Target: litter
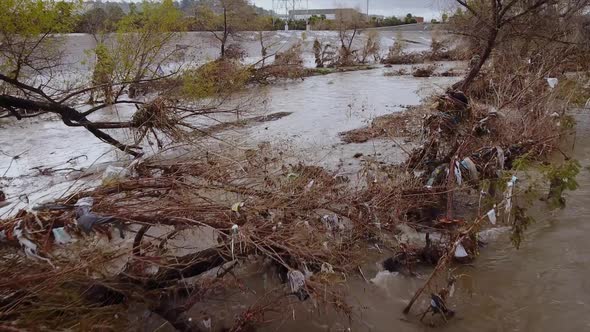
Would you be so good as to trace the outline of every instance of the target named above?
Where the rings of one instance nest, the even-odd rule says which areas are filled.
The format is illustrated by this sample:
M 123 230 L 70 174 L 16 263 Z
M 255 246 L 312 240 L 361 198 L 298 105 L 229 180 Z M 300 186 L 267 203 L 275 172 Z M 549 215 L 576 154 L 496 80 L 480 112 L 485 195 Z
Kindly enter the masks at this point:
M 517 176 L 512 176 L 511 180 L 507 183 L 507 189 L 505 195 L 506 204 L 506 208 L 505 210 L 508 215 L 508 219 L 510 218 L 510 214 L 512 206 L 512 201 L 513 189 L 515 184 L 517 180 Z
M 239 226 L 236 224 L 234 224 L 231 229 L 232 230 L 230 248 L 231 246 L 232 260 L 235 260 L 235 237 L 239 235 Z
M 455 292 L 455 285 L 456 284 L 452 283 L 449 290 L 449 297 L 453 297 L 453 296 Z
M 546 78 L 547 82 L 550 88 L 553 89 L 558 85 L 559 81 L 557 78 Z
M 431 175 L 426 184 L 426 188 L 432 188 L 435 182 L 439 176 L 447 166 L 448 165 L 439 165 L 431 174 Z
M 44 261 L 46 262 L 55 269 L 55 267 L 49 259 L 39 256 L 37 249 L 37 245 L 26 237 L 23 230 L 22 225 L 22 221 L 20 221 L 15 225 L 13 234 L 17 239 L 22 248 L 23 248 L 26 255 L 28 257 Z
M 129 170 L 123 167 L 109 166 L 108 166 L 104 172 L 102 178 L 103 183 L 121 180 L 130 176 L 131 175 Z
M 76 220 L 76 224 L 81 230 L 87 234 L 93 231 L 94 227 L 97 225 L 104 225 L 113 223 L 118 230 L 121 238 L 124 238 L 124 232 L 121 223 L 117 221 L 117 219 L 111 216 L 104 216 L 98 215 L 92 212 L 91 211 L 94 201 L 92 197 L 85 197 L 78 200 L 75 204 Z
M 454 311 L 449 309 L 448 308 L 443 297 L 441 295 L 435 294 L 431 294 L 431 302 L 429 310 L 432 311 L 433 315 L 438 313 L 442 315 L 445 320 L 454 316 Z
M 337 215 L 333 214 L 334 215 L 324 215 L 321 219 L 328 231 L 332 232 L 341 231 L 344 229 L 344 225 L 340 219 Z
M 87 206 L 92 207 L 94 202 L 94 201 L 93 197 L 85 197 L 78 199 L 74 206 Z
M 493 241 L 498 239 L 498 237 L 510 231 L 510 227 L 501 227 L 497 228 L 493 228 L 482 231 L 477 234 L 478 240 L 481 242 L 488 242 Z
M 290 286 L 291 292 L 299 298 L 299 300 L 303 301 L 310 297 L 305 288 L 305 277 L 303 273 L 297 270 L 292 270 L 288 272 L 287 276 Z
M 458 185 L 461 185 L 462 183 L 462 175 L 459 162 L 457 161 L 455 161 L 454 173 L 455 173 L 456 180 Z
M 334 274 L 335 273 L 332 265 L 328 263 L 324 262 L 321 266 L 321 273 L 332 274 Z
M 479 176 L 479 172 L 477 170 L 476 164 L 468 157 L 461 162 L 461 166 L 467 170 L 469 171 L 470 178 L 473 180 L 478 180 Z
M 456 247 L 454 255 L 457 258 L 463 258 L 468 257 L 468 254 L 463 246 L 459 243 Z
M 237 202 L 232 205 L 231 210 L 234 212 L 239 213 L 240 208 L 241 208 L 246 204 L 243 202 Z
M 495 225 L 497 220 L 496 218 L 496 214 L 495 209 L 491 209 L 491 210 L 487 212 L 487 216 L 492 224 Z
M 212 321 L 210 317 L 206 319 L 201 320 L 204 327 L 208 330 L 211 330 L 212 328 Z
M 504 150 L 500 147 L 498 146 L 496 147 L 498 162 L 500 170 L 502 170 L 504 169 L 505 161 L 505 157 Z
M 56 244 L 67 244 L 71 242 L 72 242 L 72 237 L 66 232 L 64 227 L 61 227 L 57 228 L 53 228 L 52 231 L 55 240 L 54 240 Z

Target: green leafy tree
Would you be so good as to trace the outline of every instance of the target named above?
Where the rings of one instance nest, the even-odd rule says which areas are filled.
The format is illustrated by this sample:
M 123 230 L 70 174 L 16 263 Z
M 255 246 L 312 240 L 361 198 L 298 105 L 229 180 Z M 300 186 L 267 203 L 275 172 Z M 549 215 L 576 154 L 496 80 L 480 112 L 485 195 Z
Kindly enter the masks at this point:
M 177 9 L 172 0 L 165 0 L 160 3 L 156 2 L 142 2 L 141 11 L 128 15 L 119 22 L 116 38 L 117 42 L 111 52 L 117 64 L 115 81 L 130 82 L 130 97 L 135 97 L 137 84 L 144 80 L 150 80 L 161 76 L 162 67 L 168 62 L 175 60 L 175 56 L 179 54 L 176 48 L 171 47 L 180 37 L 179 32 L 185 29 L 183 14 Z M 126 85 L 122 85 L 119 89 L 118 96 L 123 92 Z
M 118 23 L 122 20 L 125 15 L 124 11 L 118 4 L 108 3 L 104 8 L 98 7 L 93 8 L 81 15 L 79 20 L 77 30 L 86 33 L 91 34 L 97 42 L 104 42 L 104 34 L 116 31 Z
M 98 139 L 134 156 L 141 155 L 140 142 L 149 134 L 161 145 L 160 134 L 175 140 L 190 136 L 190 131 L 195 130 L 185 119 L 204 114 L 219 112 L 218 108 L 208 107 L 204 111 L 193 101 L 176 99 L 181 95 L 174 83 L 182 80 L 180 68 L 165 67 L 177 63 L 175 57 L 180 53 L 174 44 L 182 28 L 182 15 L 171 0 L 159 2 L 144 2 L 138 10 L 119 21 L 116 37 L 108 43 L 100 44 L 93 50 L 96 57 L 92 75 L 87 79 L 78 76 L 76 82 L 68 82 L 66 77 L 71 76 L 71 69 L 61 57 L 65 47 L 61 33 L 70 31 L 75 24 L 74 4 L 65 1 L 37 0 L 8 0 L 0 2 L 0 96 L 0 118 L 14 118 L 18 120 L 49 114 L 59 117 L 65 126 L 85 128 Z M 138 106 L 130 120 L 105 121 L 93 120 L 89 117 L 107 109 L 114 104 L 125 104 Z M 130 93 L 141 84 L 160 84 L 151 94 L 140 100 L 132 98 L 122 98 L 128 86 Z M 114 138 L 106 130 L 125 129 L 134 131 L 135 142 L 127 143 Z M 104 98 L 88 108 L 80 106 L 89 96 L 102 91 Z
M 59 1 L 23 0 L 1 0 L 0 5 L 0 68 L 4 77 L 17 80 L 35 72 L 56 66 L 61 56 L 59 45 L 63 43 L 63 38 L 54 34 L 70 32 L 75 23 L 75 15 L 73 15 L 75 3 L 67 3 Z

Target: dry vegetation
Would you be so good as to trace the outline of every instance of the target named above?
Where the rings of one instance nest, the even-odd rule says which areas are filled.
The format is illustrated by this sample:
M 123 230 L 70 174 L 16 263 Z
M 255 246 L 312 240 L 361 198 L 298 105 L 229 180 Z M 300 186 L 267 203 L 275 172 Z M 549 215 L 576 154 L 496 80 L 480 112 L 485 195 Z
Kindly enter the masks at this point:
M 313 274 L 305 278 L 303 288 L 291 290 L 277 282 L 274 301 L 304 300 L 309 297 L 326 304 L 344 302 L 336 287 L 341 281 L 341 274 L 354 274 L 362 260 L 367 241 L 379 241 L 385 232 L 394 231 L 396 225 L 414 205 L 415 195 L 424 195 L 424 203 L 433 194 L 412 187 L 410 179 L 384 169 L 367 177 L 367 181 L 355 187 L 346 179 L 315 166 L 289 163 L 279 154 L 264 146 L 257 150 L 239 152 L 232 156 L 211 154 L 176 160 L 147 160 L 135 166 L 133 177 L 109 182 L 93 190 L 79 193 L 33 212 L 21 211 L 15 217 L 2 221 L 2 231 L 7 235 L 8 243 L 17 247 L 27 239 L 38 245 L 35 251 L 38 263 L 21 255 L 20 250 L 6 249 L 2 257 L 17 262 L 4 270 L 1 282 L 3 315 L 21 329 L 37 326 L 83 329 L 85 325 L 113 328 L 131 323 L 124 317 L 112 318 L 122 305 L 145 307 L 159 315 L 180 330 L 197 329 L 196 322 L 189 321 L 185 312 L 197 303 L 205 301 L 207 292 L 222 292 L 240 273 L 226 272 L 239 265 L 261 261 L 276 271 L 281 280 L 289 280 L 288 274 L 298 271 Z M 134 237 L 130 248 L 114 244 L 99 248 L 78 234 L 73 208 L 76 200 L 91 196 L 94 200 L 93 212 L 111 216 L 124 225 L 126 235 Z M 214 246 L 182 255 L 174 254 L 189 242 L 172 243 L 195 228 L 214 234 Z M 80 240 L 79 244 L 56 245 L 55 228 L 62 229 Z M 237 326 L 255 321 L 243 322 L 249 315 L 246 311 L 236 322 Z M 110 236 L 109 226 L 100 226 L 95 230 Z M 148 232 L 150 228 L 165 229 L 156 236 Z M 77 311 L 65 310 L 72 303 L 77 303 Z M 215 312 L 207 312 L 208 317 L 216 317 Z
M 132 319 L 134 309 L 155 313 L 179 331 L 196 331 L 204 328 L 188 316 L 192 307 L 203 307 L 202 317 L 221 318 L 206 306 L 211 294 L 223 298 L 250 291 L 243 283 L 242 267 L 257 264 L 277 277 L 272 286 L 236 318 L 229 330 L 240 331 L 266 323 L 268 314 L 286 303 L 314 299 L 314 303 L 333 306 L 346 316 L 352 314 L 341 286 L 347 277 L 356 274 L 370 244 L 393 248 L 395 253 L 383 264 L 388 270 L 412 270 L 416 264 L 434 265 L 435 270 L 407 307 L 407 312 L 426 289 L 444 303 L 450 282 L 441 276 L 451 262 L 467 262 L 478 256 L 477 232 L 482 229 L 488 211 L 504 211 L 498 221 L 512 228 L 513 241 L 517 247 L 530 221 L 519 198 L 523 188 L 513 190 L 525 164 L 541 160 L 555 150 L 561 136 L 569 133 L 572 124 L 566 114 L 571 101 L 584 101 L 588 87 L 565 77 L 565 71 L 587 71 L 588 34 L 580 13 L 588 3 L 581 1 L 528 1 L 510 0 L 472 7 L 470 2 L 457 1 L 467 11 L 452 18 L 454 33 L 462 32 L 467 51 L 451 50 L 447 42 L 434 41 L 431 52 L 420 54 L 404 53 L 403 38 L 398 38 L 383 63 L 390 64 L 459 59 L 474 53 L 467 76 L 443 95 L 433 97 L 419 107 L 375 119 L 369 127 L 341 134 L 344 142 L 363 142 L 377 138 L 410 138 L 420 143 L 400 166 L 367 162 L 356 178 L 347 178 L 317 166 L 297 163 L 272 146 L 263 145 L 251 150 L 200 151 L 177 159 L 142 158 L 127 167 L 131 175 L 106 181 L 95 189 L 77 193 L 36 210 L 23 210 L 0 222 L 2 268 L 0 282 L 0 329 L 58 330 L 125 329 L 140 323 Z M 111 73 L 106 91 L 102 81 L 68 90 L 39 87 L 13 63 L 5 64 L 11 71 L 1 72 L 0 115 L 18 119 L 50 113 L 57 114 L 67 126 L 82 126 L 101 139 L 137 157 L 141 154 L 138 144 L 151 135 L 163 149 L 164 141 L 198 137 L 252 121 L 268 121 L 285 115 L 223 123 L 205 130 L 193 126 L 189 119 L 214 113 L 238 113 L 238 108 L 225 109 L 221 106 L 233 92 L 246 90 L 250 84 L 297 78 L 310 73 L 303 69 L 300 43 L 277 55 L 273 64 L 241 65 L 242 49 L 225 43 L 236 26 L 211 12 L 206 12 L 210 30 L 220 42 L 221 58 L 195 68 L 184 68 L 169 75 L 157 74 L 155 69 L 169 59 L 165 52 L 152 59 L 144 49 L 144 60 L 124 67 L 99 66 L 95 80 L 105 81 L 104 67 Z M 361 51 L 352 48 L 362 22 L 340 22 L 338 49 L 314 42 L 317 67 L 348 66 L 366 62 L 378 53 L 378 36 L 368 35 Z M 89 240 L 77 223 L 76 201 L 92 197 L 94 214 L 113 217 L 110 223 L 93 227 L 98 236 Z M 122 122 L 92 122 L 86 117 L 119 102 L 138 106 L 130 121 Z M 572 189 L 578 168 L 570 161 L 549 170 L 552 192 L 560 197 L 563 189 Z M 425 247 L 410 246 L 393 241 L 402 223 L 425 232 Z M 83 112 L 73 100 L 102 90 L 104 100 Z M 129 145 L 108 136 L 104 129 L 133 129 L 135 140 Z M 146 84 L 156 85 L 141 101 L 122 99 L 126 92 Z M 25 35 L 44 46 L 50 28 Z M 415 77 L 433 76 L 433 65 L 413 68 Z M 462 201 L 478 202 L 477 210 L 456 211 Z M 112 227 L 124 229 L 127 241 L 111 237 Z M 154 31 L 147 24 L 132 36 L 152 36 Z M 236 18 L 235 7 L 224 1 L 223 14 Z M 162 47 L 174 39 L 175 33 L 165 34 L 169 39 L 151 41 Z M 163 8 L 171 21 L 176 15 L 169 1 Z M 37 62 L 21 61 L 30 70 L 42 70 Z M 549 86 L 546 78 L 559 78 L 558 88 Z M 64 64 L 46 55 L 46 59 L 56 67 Z M 63 232 L 71 235 L 78 243 L 63 239 Z M 460 245 L 467 256 L 455 255 Z M 437 313 L 451 314 L 438 305 Z M 432 241 L 429 233 L 440 235 Z

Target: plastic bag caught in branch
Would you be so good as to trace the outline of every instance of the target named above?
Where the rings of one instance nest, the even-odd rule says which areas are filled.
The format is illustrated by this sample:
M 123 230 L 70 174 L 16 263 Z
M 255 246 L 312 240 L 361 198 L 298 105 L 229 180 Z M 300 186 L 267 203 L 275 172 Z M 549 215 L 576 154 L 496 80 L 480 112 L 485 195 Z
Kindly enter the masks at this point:
M 497 220 L 496 215 L 495 209 L 491 209 L 491 210 L 487 212 L 487 216 L 492 224 L 495 225 L 496 225 Z
M 305 288 L 305 277 L 303 273 L 297 270 L 292 270 L 288 272 L 287 276 L 289 283 L 290 288 L 292 293 L 296 295 L 299 299 L 299 300 L 303 301 L 310 297 Z
M 462 183 L 462 175 L 459 162 L 457 160 L 455 163 L 454 171 L 456 179 L 458 185 L 461 185 Z

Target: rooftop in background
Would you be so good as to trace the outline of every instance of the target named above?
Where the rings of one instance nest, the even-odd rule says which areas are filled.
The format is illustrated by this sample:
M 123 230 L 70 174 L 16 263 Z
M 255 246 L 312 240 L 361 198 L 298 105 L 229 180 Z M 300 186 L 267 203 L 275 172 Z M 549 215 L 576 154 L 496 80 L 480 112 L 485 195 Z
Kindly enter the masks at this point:
M 344 17 L 348 16 L 359 15 L 364 16 L 365 14 L 361 13 L 355 9 L 351 8 L 333 8 L 331 9 L 312 9 L 290 10 L 289 13 L 289 18 L 298 20 L 303 19 L 307 19 L 313 16 L 325 17 L 325 19 L 334 20 L 341 16 Z

